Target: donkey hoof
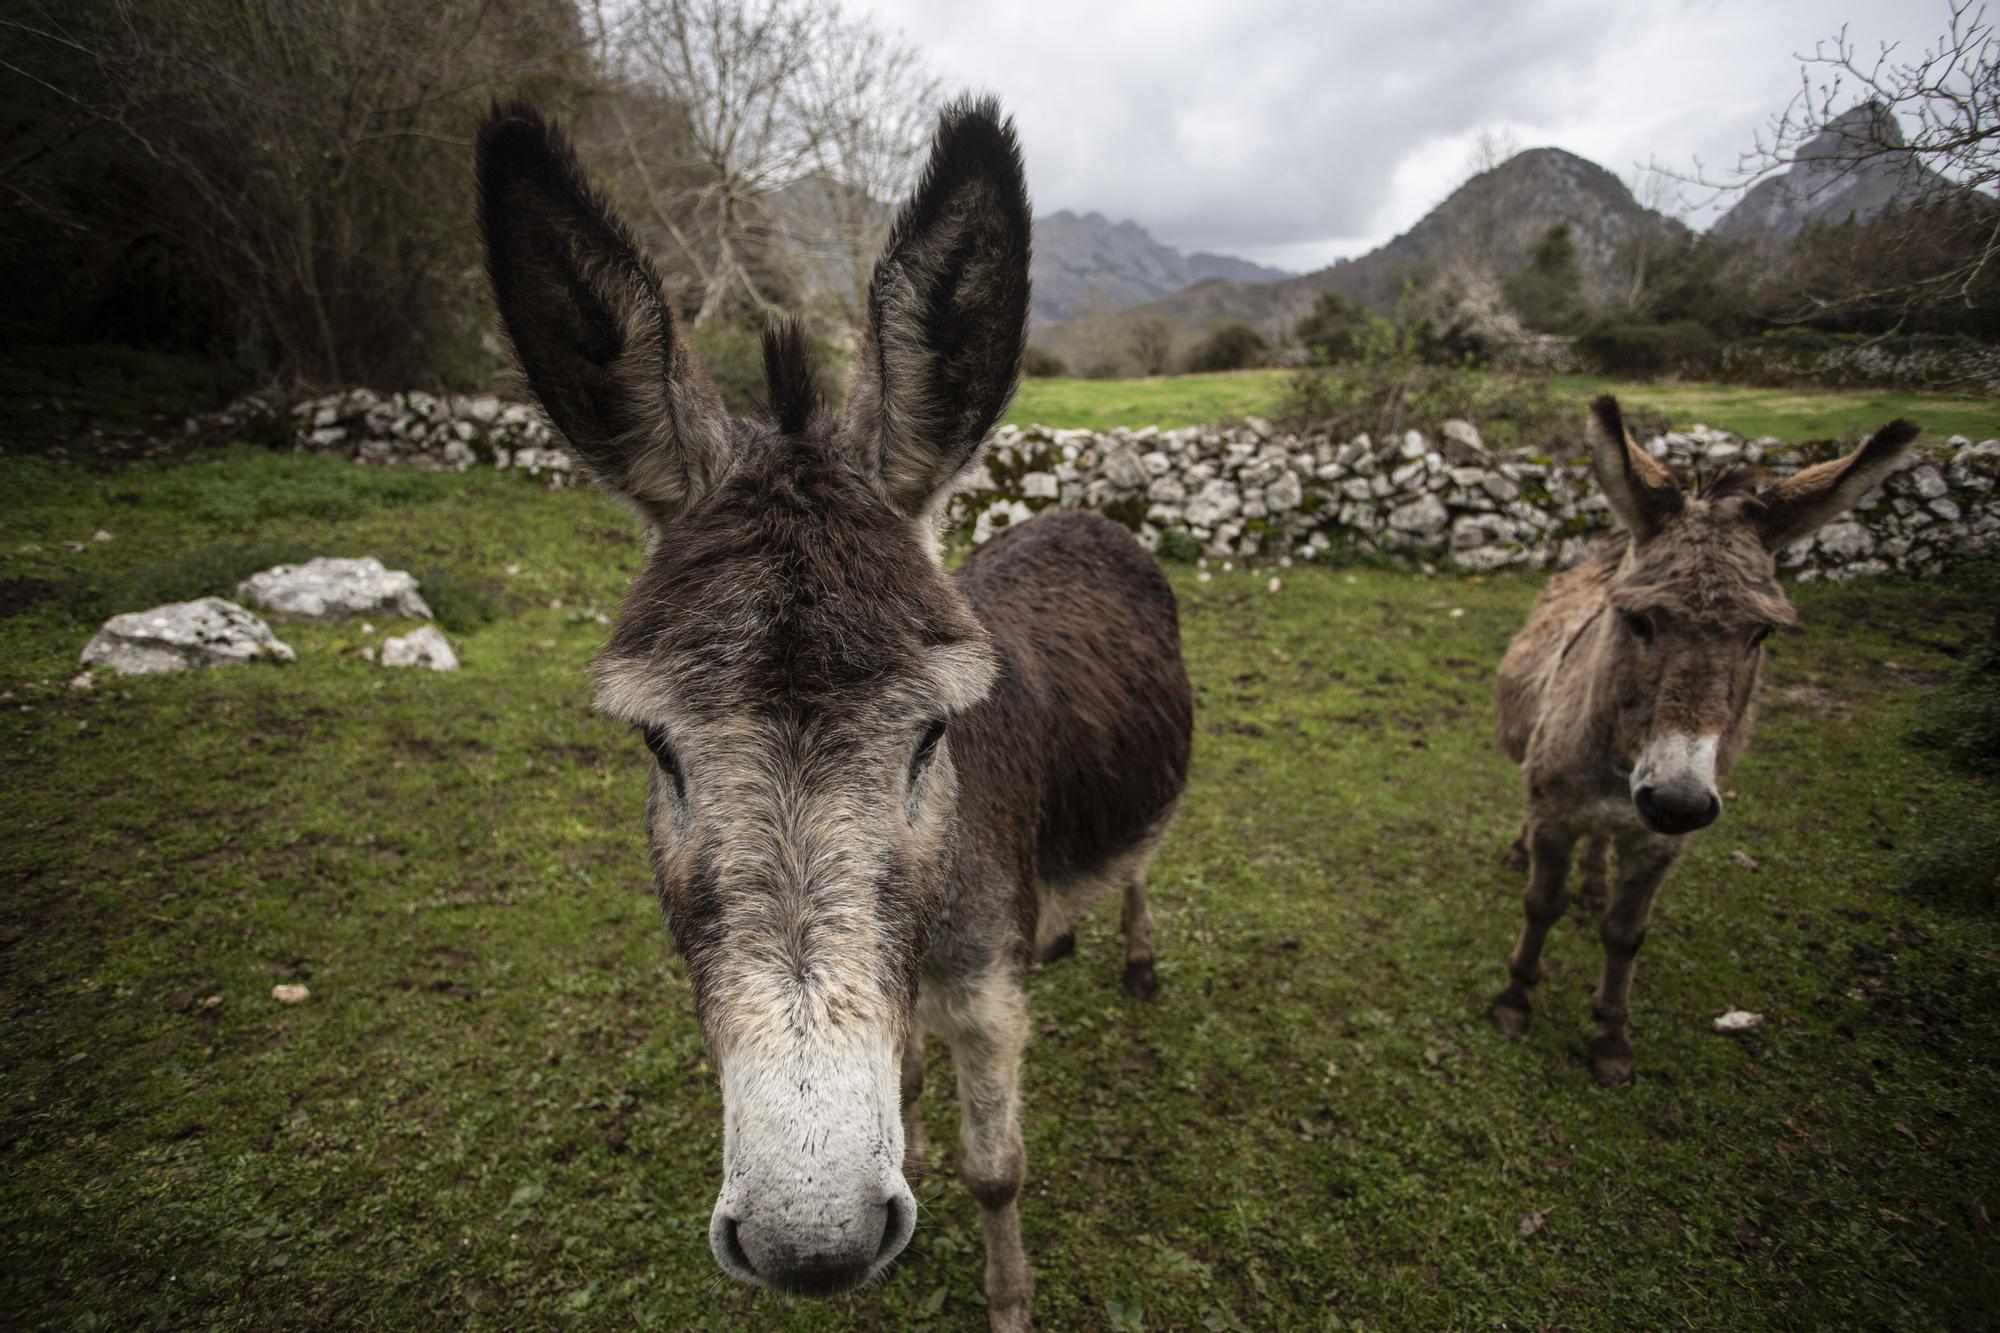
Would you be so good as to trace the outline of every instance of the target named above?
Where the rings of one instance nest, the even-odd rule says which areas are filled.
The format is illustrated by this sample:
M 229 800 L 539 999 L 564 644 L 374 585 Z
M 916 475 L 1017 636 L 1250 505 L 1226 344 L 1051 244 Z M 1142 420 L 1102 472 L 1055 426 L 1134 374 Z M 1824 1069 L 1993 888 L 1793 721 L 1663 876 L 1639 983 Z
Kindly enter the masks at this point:
M 1530 1026 L 1531 1014 L 1526 1005 L 1517 1001 L 1507 993 L 1503 993 L 1495 998 L 1489 1010 L 1489 1019 L 1496 1032 L 1503 1036 L 1511 1038 L 1522 1036 Z
M 1043 950 L 1038 960 L 1039 964 L 1046 965 L 1065 959 L 1074 953 L 1076 946 L 1075 933 L 1071 931 L 1053 940 Z
M 1622 1086 L 1632 1080 L 1634 1068 L 1633 1053 L 1630 1044 L 1623 1039 L 1607 1039 L 1601 1037 L 1593 1040 L 1590 1053 L 1593 1077 L 1601 1086 L 1612 1087 Z
M 1128 962 L 1123 975 L 1123 989 L 1129 997 L 1149 1001 L 1157 994 L 1158 982 L 1153 959 L 1139 959 Z
M 992 1333 L 1033 1333 L 1033 1325 L 1028 1305 L 1024 1303 L 1006 1306 L 989 1306 L 989 1328 Z

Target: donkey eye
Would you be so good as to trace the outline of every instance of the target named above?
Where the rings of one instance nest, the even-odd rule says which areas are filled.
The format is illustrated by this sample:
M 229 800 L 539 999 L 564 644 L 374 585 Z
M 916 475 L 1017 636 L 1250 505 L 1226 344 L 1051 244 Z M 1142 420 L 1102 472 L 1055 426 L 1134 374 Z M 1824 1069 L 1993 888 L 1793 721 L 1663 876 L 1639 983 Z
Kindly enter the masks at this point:
M 1773 627 L 1766 625 L 1755 629 L 1750 637 L 1749 650 L 1753 652 L 1762 645 L 1772 632 Z
M 1654 643 L 1655 633 L 1653 624 L 1648 616 L 1637 612 L 1625 612 L 1624 617 L 1627 627 L 1643 644 L 1649 647 Z
M 657 728 L 645 728 L 642 732 L 645 742 L 662 771 L 672 781 L 677 797 L 685 797 L 684 779 L 675 754 L 663 732 Z
M 933 719 L 927 726 L 912 756 L 909 769 L 909 780 L 914 783 L 931 761 L 945 733 L 946 725 L 943 719 Z

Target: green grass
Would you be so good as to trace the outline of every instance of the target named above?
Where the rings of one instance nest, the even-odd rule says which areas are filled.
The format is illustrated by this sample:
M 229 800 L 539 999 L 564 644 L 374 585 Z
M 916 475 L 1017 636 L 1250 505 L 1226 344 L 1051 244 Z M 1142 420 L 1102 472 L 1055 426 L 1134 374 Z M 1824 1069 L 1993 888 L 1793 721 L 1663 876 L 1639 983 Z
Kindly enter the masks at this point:
M 789 1304 L 726 1285 L 705 1249 L 721 1145 L 717 1086 L 647 881 L 640 831 L 644 753 L 623 728 L 591 715 L 584 667 L 639 556 L 633 521 L 611 501 L 481 470 L 396 497 L 347 464 L 295 459 L 300 505 L 273 504 L 256 527 L 147 499 L 208 490 L 172 468 L 57 476 L 0 516 L 0 768 L 9 832 L 0 842 L 0 984 L 7 1060 L 0 1308 L 22 1326 L 359 1326 L 983 1328 L 977 1210 L 938 1153 L 915 1242 L 880 1288 L 826 1305 Z M 1736 795 L 1664 892 L 1636 988 L 1637 1083 L 1600 1090 L 1585 1066 L 1593 923 L 1576 913 L 1553 934 L 1536 1027 L 1510 1044 L 1482 1020 L 1518 922 L 1519 880 L 1497 864 L 1519 814 L 1518 780 L 1487 738 L 1490 671 L 1539 583 L 1316 569 L 1198 576 L 1175 568 L 1199 715 L 1192 787 L 1153 877 L 1164 990 L 1150 1006 L 1124 999 L 1111 909 L 1085 927 L 1077 956 L 1032 979 L 1037 1034 L 1024 1076 L 1031 1183 L 1022 1211 L 1043 1328 L 1978 1327 L 2000 1301 L 2000 921 L 1991 894 L 1907 895 L 1906 864 L 1950 827 L 2000 821 L 1995 787 L 1901 741 L 1986 609 L 1990 585 L 1886 583 L 1797 590 L 1804 626 L 1774 656 L 1758 741 L 1729 784 Z M 388 672 L 363 661 L 358 625 L 280 625 L 299 663 L 67 687 L 90 622 L 60 590 L 252 540 L 429 565 L 480 591 L 457 675 Z M 935 1055 L 926 1102 L 933 1144 L 955 1141 L 947 1061 Z M 1715 1036 L 1711 1018 L 1739 1006 L 1770 1018 L 1754 1041 Z M 281 980 L 311 987 L 297 1008 L 268 998 Z M 60 546 L 102 524 L 114 541 Z
M 1166 429 L 1273 413 L 1279 406 L 1290 371 L 1254 370 L 1127 379 L 1036 378 L 1023 380 L 1005 421 L 1019 425 L 1040 424 L 1059 427 L 1102 429 L 1156 425 Z
M 1607 390 L 1680 426 L 1700 423 L 1752 437 L 1772 434 L 1792 442 L 1856 437 L 1897 416 L 1909 416 L 1924 427 L 1928 437 L 1940 442 L 1956 433 L 1978 440 L 2000 436 L 2000 399 L 1950 394 L 1862 390 L 1771 389 L 1709 383 L 1637 383 L 1592 376 L 1564 376 L 1554 380 L 1555 387 L 1576 399 L 1579 416 L 1587 399 Z M 1015 424 L 1100 429 L 1154 425 L 1169 428 L 1279 412 L 1290 371 L 1265 370 L 1124 380 L 1025 379 L 1006 420 Z
M 1697 422 L 1752 438 L 1769 435 L 1792 441 L 1855 438 L 1896 417 L 1912 418 L 1924 428 L 1927 438 L 1939 443 L 1957 433 L 1977 441 L 2000 436 L 2000 398 L 1908 391 L 1786 388 L 1780 389 L 1705 383 L 1626 383 L 1599 376 L 1564 376 L 1554 382 L 1583 400 L 1607 391 L 1618 393 L 1622 402 L 1663 414 L 1679 427 Z

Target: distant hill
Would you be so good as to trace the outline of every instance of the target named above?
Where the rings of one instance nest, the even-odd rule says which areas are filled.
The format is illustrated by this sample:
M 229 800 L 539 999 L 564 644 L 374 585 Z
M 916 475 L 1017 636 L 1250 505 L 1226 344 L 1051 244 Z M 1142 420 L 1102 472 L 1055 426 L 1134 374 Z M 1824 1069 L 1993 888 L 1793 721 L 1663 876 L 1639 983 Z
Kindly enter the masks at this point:
M 1205 279 L 1218 278 L 1247 283 L 1267 282 L 1286 278 L 1287 273 L 1237 258 L 1206 253 L 1188 255 L 1162 243 L 1133 221 L 1113 222 L 1097 212 L 1081 214 L 1063 210 L 1035 219 L 1032 316 L 1039 326 L 1062 321 L 1090 303 L 1108 312 L 1164 297 Z
M 1842 114 L 1800 149 L 1789 168 L 1756 184 L 1712 226 L 1712 234 L 1720 237 L 1789 239 L 1808 225 L 1870 220 L 1891 207 L 1927 201 L 1959 188 L 1910 155 L 1880 150 L 1902 148 L 1906 140 L 1894 116 L 1878 103 L 1865 103 Z
M 1089 321 L 1091 328 L 1061 326 L 1038 339 L 1062 354 L 1086 355 L 1087 347 L 1146 315 L 1164 316 L 1183 337 L 1199 336 L 1221 318 L 1243 319 L 1270 336 L 1283 333 L 1325 291 L 1335 291 L 1385 312 L 1393 305 L 1408 274 L 1449 258 L 1472 258 L 1504 275 L 1523 263 L 1536 240 L 1556 223 L 1568 223 L 1585 283 L 1603 292 L 1617 283 L 1617 260 L 1626 243 L 1648 230 L 1680 230 L 1680 224 L 1639 204 L 1615 174 L 1560 148 L 1539 148 L 1525 151 L 1466 182 L 1406 232 L 1366 255 L 1282 281 L 1247 282 L 1218 277 L 1115 315 Z

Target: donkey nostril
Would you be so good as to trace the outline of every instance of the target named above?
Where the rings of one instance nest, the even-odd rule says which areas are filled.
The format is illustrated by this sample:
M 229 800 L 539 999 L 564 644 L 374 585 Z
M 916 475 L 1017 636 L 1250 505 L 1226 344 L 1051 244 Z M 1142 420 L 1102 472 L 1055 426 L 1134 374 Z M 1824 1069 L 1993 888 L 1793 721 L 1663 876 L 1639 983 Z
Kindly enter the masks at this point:
M 1712 793 L 1708 799 L 1706 812 L 1694 826 L 1698 828 L 1707 826 L 1715 822 L 1721 812 L 1720 799 Z
M 913 1228 L 905 1214 L 906 1205 L 899 1199 L 893 1197 L 885 1201 L 883 1229 L 873 1264 L 878 1266 L 895 1257 L 905 1246 Z
M 728 1260 L 745 1271 L 753 1274 L 757 1272 L 755 1265 L 750 1261 L 741 1243 L 738 1232 L 738 1221 L 733 1218 L 725 1218 L 720 1231 L 721 1239 L 721 1246 Z

